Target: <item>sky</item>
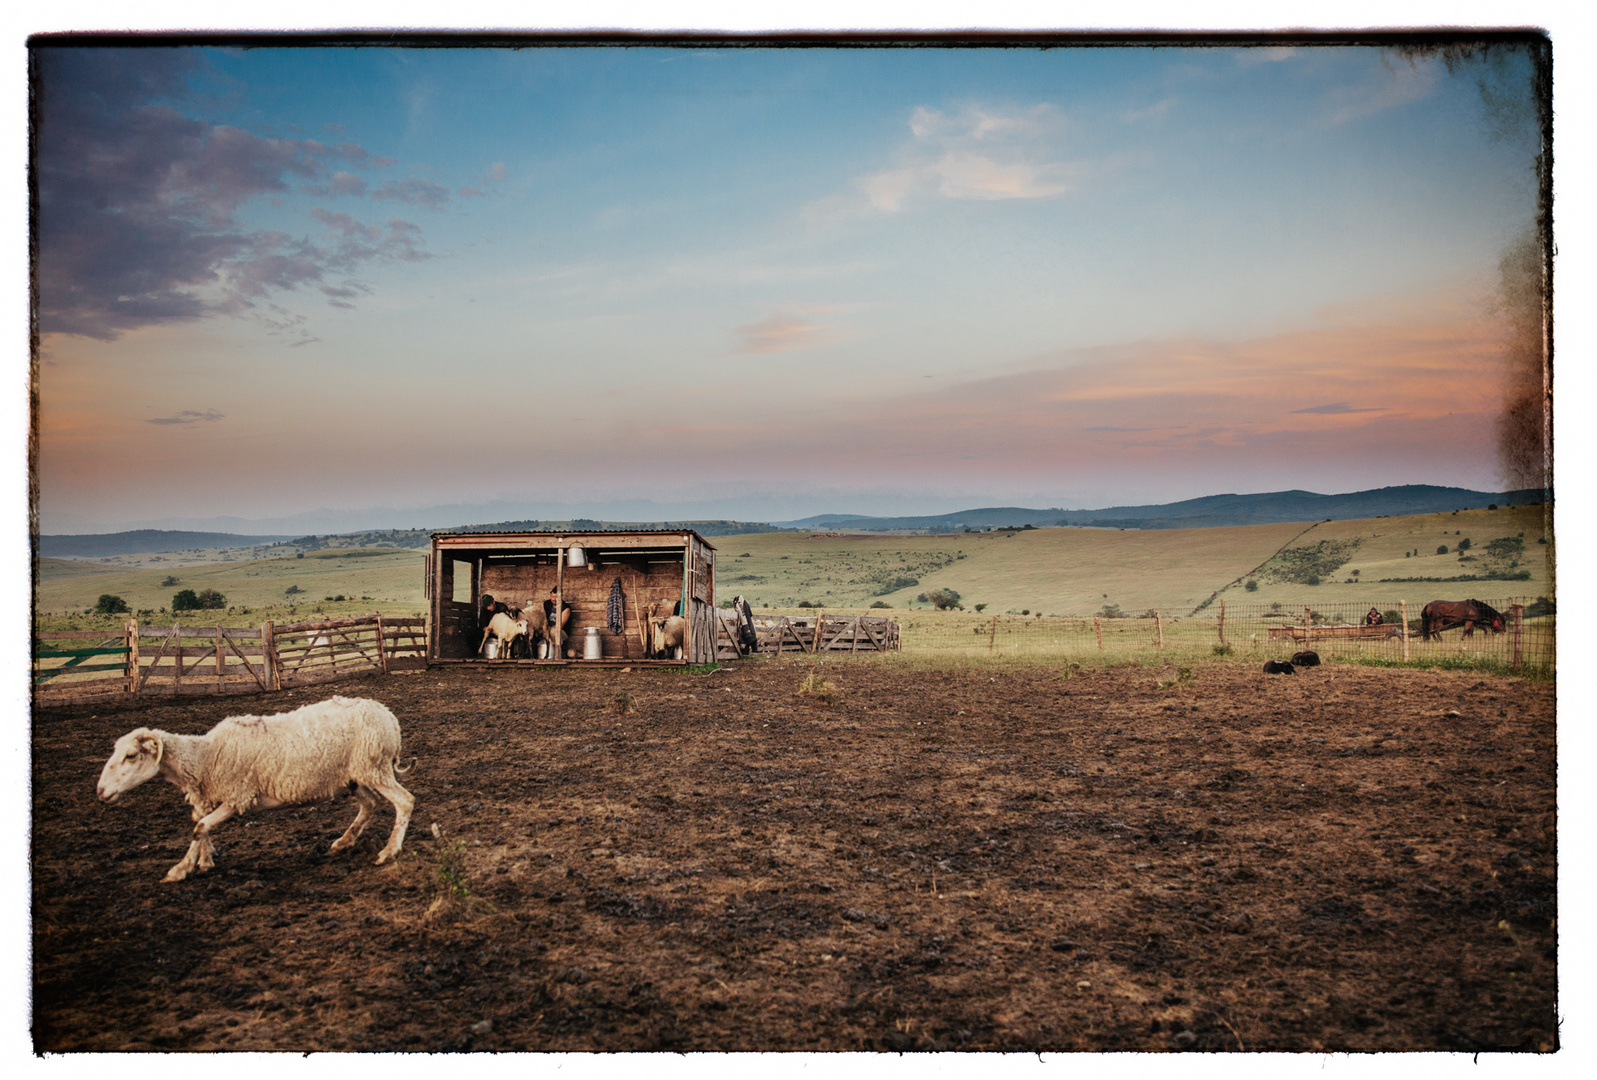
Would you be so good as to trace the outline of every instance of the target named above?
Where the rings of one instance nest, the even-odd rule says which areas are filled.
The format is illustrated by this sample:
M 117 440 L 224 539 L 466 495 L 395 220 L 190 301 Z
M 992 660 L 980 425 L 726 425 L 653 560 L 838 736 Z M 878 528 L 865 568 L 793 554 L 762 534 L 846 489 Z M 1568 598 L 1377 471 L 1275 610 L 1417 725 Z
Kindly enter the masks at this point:
M 235 531 L 430 526 L 509 518 L 713 516 L 774 520 L 821 512 L 930 513 L 983 505 L 1093 507 L 1292 488 L 1332 493 L 1413 482 L 1501 490 L 1492 425 L 1502 401 L 1503 321 L 1495 306 L 1499 259 L 1534 224 L 1536 143 L 1526 58 L 1506 51 L 1459 67 L 1370 47 L 1322 46 L 1222 48 L 37 48 L 39 510 L 42 533 L 216 525 Z

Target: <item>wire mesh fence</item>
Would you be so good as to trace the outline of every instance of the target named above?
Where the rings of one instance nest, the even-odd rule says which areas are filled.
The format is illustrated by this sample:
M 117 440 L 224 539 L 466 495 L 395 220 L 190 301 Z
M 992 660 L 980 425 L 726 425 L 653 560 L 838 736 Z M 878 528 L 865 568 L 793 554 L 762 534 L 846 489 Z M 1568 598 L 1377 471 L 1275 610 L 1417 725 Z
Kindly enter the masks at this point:
M 1480 605 L 1466 627 L 1459 611 L 1431 620 L 1431 635 L 1426 637 L 1425 602 L 1397 599 L 1373 603 L 1334 603 L 1294 609 L 1278 604 L 1219 605 L 1199 615 L 1173 615 L 1152 611 L 1133 617 L 1027 615 L 918 611 L 901 616 L 903 652 L 1015 656 L 1100 656 L 1106 659 L 1212 656 L 1282 660 L 1301 650 L 1313 650 L 1325 658 L 1431 663 L 1553 673 L 1556 660 L 1554 605 L 1540 598 L 1513 597 L 1469 602 Z

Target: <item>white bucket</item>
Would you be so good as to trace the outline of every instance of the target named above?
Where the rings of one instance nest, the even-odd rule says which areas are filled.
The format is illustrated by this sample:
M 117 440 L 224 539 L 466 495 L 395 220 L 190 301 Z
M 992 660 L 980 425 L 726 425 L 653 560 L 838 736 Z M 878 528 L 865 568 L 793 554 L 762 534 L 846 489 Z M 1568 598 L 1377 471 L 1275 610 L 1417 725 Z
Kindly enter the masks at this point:
M 583 659 L 588 660 L 598 660 L 603 658 L 603 643 L 598 627 L 589 627 L 586 632 L 583 650 Z
M 568 560 L 567 565 L 572 568 L 585 567 L 588 565 L 583 547 L 574 544 L 568 550 Z

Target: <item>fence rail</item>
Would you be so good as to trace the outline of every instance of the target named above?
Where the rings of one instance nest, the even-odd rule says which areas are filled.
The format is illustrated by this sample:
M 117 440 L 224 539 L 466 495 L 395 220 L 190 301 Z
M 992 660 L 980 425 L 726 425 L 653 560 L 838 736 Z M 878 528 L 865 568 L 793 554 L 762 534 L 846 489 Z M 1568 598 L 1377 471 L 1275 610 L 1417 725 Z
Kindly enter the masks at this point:
M 1152 610 L 1141 617 L 988 615 L 916 612 L 903 622 L 903 651 L 914 653 L 1025 655 L 1189 656 L 1218 654 L 1280 660 L 1308 647 L 1326 657 L 1439 662 L 1470 660 L 1514 670 L 1535 669 L 1551 673 L 1556 667 L 1556 615 L 1544 600 L 1515 597 L 1483 601 L 1504 615 L 1503 632 L 1477 626 L 1470 635 L 1453 627 L 1428 640 L 1423 639 L 1420 614 L 1424 602 L 1336 603 L 1292 610 L 1273 604 L 1221 605 L 1198 616 L 1173 616 Z M 1371 627 L 1364 622 L 1373 605 L 1383 622 Z
M 901 647 L 900 625 L 890 618 L 858 615 L 827 615 L 823 612 L 813 616 L 755 617 L 754 622 L 759 652 L 780 654 L 784 652 L 844 652 L 854 654 L 862 652 L 899 651 Z M 736 659 L 741 654 L 737 644 L 737 625 L 735 616 L 728 612 L 718 610 L 717 659 Z
M 39 704 L 61 704 L 125 696 L 252 693 L 334 681 L 373 673 L 423 669 L 425 665 L 426 624 L 424 619 L 398 619 L 377 615 L 278 625 L 268 622 L 257 628 L 139 625 L 135 620 L 127 623 L 121 636 L 108 638 L 103 631 L 40 632 L 33 650 L 34 696 Z M 89 638 L 98 644 L 79 648 L 72 643 Z M 94 658 L 116 656 L 116 662 L 89 663 Z

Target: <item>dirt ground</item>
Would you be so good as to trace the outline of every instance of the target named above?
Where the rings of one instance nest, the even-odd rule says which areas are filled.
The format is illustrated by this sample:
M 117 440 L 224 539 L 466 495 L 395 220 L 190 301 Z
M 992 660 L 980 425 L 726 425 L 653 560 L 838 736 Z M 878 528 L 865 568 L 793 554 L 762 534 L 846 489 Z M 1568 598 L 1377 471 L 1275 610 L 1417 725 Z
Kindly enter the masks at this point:
M 824 663 L 752 659 L 714 673 L 447 669 L 256 697 L 42 710 L 33 722 L 33 1032 L 37 1051 L 956 1050 L 1552 1050 L 1556 1048 L 1554 687 L 1469 673 L 1324 666 L 1274 678 L 1242 664 L 1200 664 L 1184 682 L 1173 669 L 964 668 L 942 673 L 875 659 Z M 114 737 L 140 724 L 198 734 L 228 714 L 280 712 L 336 693 L 380 699 L 400 716 L 417 808 L 399 863 L 371 865 L 392 820 L 385 808 L 352 853 L 326 854 L 355 811 L 350 797 L 232 820 L 218 829 L 215 870 L 172 886 L 160 880 L 187 847 L 189 815 L 175 787 L 154 781 L 111 808 L 96 803 L 94 784 Z M 808 675 L 836 687 L 830 704 L 796 694 Z

